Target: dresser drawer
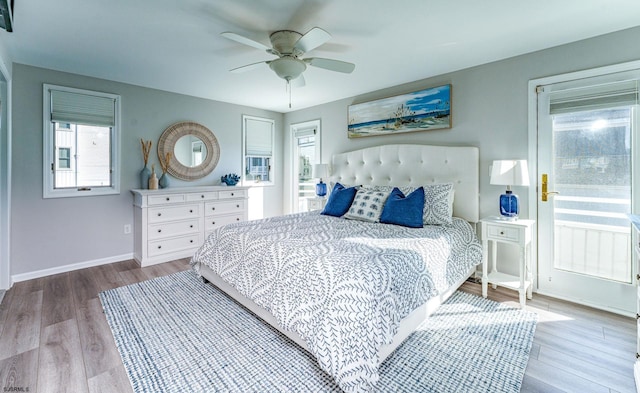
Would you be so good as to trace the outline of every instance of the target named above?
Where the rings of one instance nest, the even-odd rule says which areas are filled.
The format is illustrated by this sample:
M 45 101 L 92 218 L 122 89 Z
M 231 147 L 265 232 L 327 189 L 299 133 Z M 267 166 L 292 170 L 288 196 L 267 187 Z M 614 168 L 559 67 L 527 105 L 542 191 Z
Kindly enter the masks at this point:
M 507 227 L 498 225 L 489 224 L 487 227 L 487 238 L 493 240 L 503 240 L 513 242 L 520 242 L 520 235 L 521 231 L 516 228 Z
M 151 240 L 160 239 L 168 237 L 190 234 L 199 232 L 199 219 L 194 219 L 190 220 L 173 222 L 174 221 L 150 225 L 148 229 L 148 239 Z
M 154 195 L 148 197 L 148 206 L 163 205 L 172 204 L 186 201 L 185 200 L 185 194 L 165 194 L 163 195 Z
M 232 190 L 226 191 L 228 190 L 220 191 L 219 194 L 219 199 L 241 198 L 243 198 L 247 195 L 245 190 L 239 190 L 235 189 L 237 190 Z
M 218 192 L 203 192 L 201 193 L 194 193 L 186 194 L 186 201 L 189 202 L 205 201 L 216 200 L 218 199 Z
M 205 204 L 205 215 L 208 216 L 213 215 L 234 213 L 239 212 L 243 212 L 245 208 L 245 200 L 236 200 L 232 201 L 224 201 L 210 202 Z
M 191 235 L 177 237 L 159 240 L 149 241 L 148 244 L 148 255 L 151 257 L 159 255 L 199 247 L 203 242 L 201 233 L 196 233 Z
M 243 221 L 243 214 L 233 214 L 235 215 L 212 216 L 205 218 L 205 231 L 209 232 L 214 230 L 219 227 L 232 223 Z
M 185 219 L 190 219 L 198 217 L 200 213 L 200 205 L 196 204 L 191 205 L 184 205 L 150 208 L 148 211 L 148 223 L 155 223 Z

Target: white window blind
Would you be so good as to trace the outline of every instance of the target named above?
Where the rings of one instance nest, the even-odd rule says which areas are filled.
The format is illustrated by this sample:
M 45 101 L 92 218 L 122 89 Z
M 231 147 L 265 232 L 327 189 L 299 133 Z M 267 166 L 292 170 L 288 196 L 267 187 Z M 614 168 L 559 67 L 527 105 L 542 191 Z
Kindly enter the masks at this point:
M 249 118 L 244 121 L 246 121 L 245 138 L 246 138 L 245 149 L 245 155 L 250 156 L 269 157 L 273 155 L 273 123 L 270 121 L 263 121 L 256 119 L 249 119 Z
M 294 136 L 297 138 L 302 138 L 315 135 L 317 131 L 315 127 L 308 127 L 304 128 L 296 129 Z
M 550 104 L 549 111 L 551 115 L 609 108 L 620 106 L 636 105 L 640 103 L 638 85 L 638 80 L 628 80 L 581 88 L 577 88 L 557 91 L 550 93 Z
M 50 90 L 51 96 L 51 121 L 58 122 L 105 126 L 113 127 L 115 123 L 115 99 L 110 97 L 106 97 L 52 89 Z

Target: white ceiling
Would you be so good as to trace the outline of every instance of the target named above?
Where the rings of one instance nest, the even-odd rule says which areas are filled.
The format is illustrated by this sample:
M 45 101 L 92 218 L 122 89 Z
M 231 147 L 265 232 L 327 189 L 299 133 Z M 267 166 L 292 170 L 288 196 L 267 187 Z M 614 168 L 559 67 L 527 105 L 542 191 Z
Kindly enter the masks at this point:
M 0 32 L 14 62 L 96 77 L 200 97 L 281 112 L 296 110 L 497 60 L 640 25 L 640 0 L 444 0 L 332 0 L 108 0 L 15 0 L 13 33 Z M 305 55 L 331 58 L 356 63 L 353 74 L 341 74 L 310 66 L 305 72 L 306 86 L 292 90 L 292 108 L 288 109 L 288 98 L 284 80 L 278 78 L 267 66 L 241 74 L 228 73 L 231 68 L 275 58 L 267 53 L 220 37 L 220 32 L 231 31 L 270 45 L 268 37 L 272 31 L 287 29 L 305 33 L 316 25 L 332 34 L 332 40 Z

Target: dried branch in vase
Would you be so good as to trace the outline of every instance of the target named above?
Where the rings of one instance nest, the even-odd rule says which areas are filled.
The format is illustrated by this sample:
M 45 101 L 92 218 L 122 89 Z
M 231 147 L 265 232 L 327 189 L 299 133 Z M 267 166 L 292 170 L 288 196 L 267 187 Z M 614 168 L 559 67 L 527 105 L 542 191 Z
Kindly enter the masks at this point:
M 161 160 L 160 165 L 163 172 L 163 174 L 167 172 L 172 157 L 172 153 L 171 152 L 167 152 L 164 160 Z
M 151 151 L 152 141 L 150 140 L 146 142 L 141 138 L 140 141 L 142 146 L 142 150 L 144 162 L 145 167 L 147 165 L 150 152 Z

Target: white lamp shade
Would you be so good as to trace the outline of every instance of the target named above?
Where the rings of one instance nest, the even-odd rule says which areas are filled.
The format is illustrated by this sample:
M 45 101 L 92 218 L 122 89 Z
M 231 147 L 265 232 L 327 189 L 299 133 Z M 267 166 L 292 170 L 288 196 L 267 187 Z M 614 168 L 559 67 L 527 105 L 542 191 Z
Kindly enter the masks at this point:
M 312 168 L 312 176 L 315 178 L 324 178 L 328 176 L 328 164 L 314 164 Z
M 527 160 L 494 160 L 492 166 L 490 178 L 490 184 L 495 185 L 520 186 L 530 186 L 529 177 L 527 164 Z

